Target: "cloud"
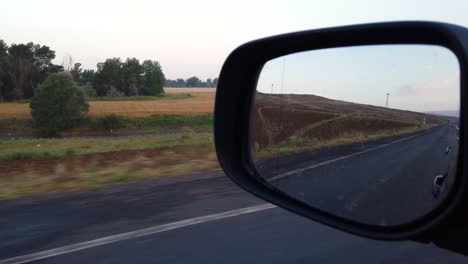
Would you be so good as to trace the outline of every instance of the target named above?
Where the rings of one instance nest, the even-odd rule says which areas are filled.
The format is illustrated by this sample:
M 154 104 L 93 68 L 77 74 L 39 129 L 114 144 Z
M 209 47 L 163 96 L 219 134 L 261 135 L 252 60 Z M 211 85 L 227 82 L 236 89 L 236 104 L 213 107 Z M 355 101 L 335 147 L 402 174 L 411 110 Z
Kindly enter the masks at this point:
M 406 85 L 399 87 L 396 94 L 399 96 L 409 96 L 413 95 L 417 93 L 417 91 L 414 86 L 410 85 Z
M 390 105 L 395 108 L 418 111 L 454 110 L 460 109 L 459 108 L 460 88 L 459 73 L 457 72 L 448 75 L 444 78 L 428 81 L 414 83 L 401 86 L 395 89 L 391 94 Z
M 404 85 L 398 88 L 397 87 L 396 95 L 404 97 L 409 96 L 443 96 L 449 94 L 459 93 L 460 78 L 458 72 L 449 75 L 441 79 L 421 82 Z

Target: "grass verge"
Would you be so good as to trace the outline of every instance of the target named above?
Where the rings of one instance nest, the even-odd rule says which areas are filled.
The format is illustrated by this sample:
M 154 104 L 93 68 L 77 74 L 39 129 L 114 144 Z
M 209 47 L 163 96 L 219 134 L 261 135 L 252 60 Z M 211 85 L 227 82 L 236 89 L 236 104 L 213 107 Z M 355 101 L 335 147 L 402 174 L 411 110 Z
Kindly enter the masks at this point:
M 105 138 L 78 138 L 56 139 L 29 139 L 0 141 L 0 160 L 12 160 L 38 158 L 60 157 L 78 155 L 90 154 L 104 152 L 128 150 L 151 149 L 156 149 L 181 145 L 196 145 L 210 143 L 212 142 L 212 133 L 194 133 L 189 127 L 178 133 L 166 135 L 154 135 Z
M 26 195 L 85 190 L 97 190 L 109 185 L 140 180 L 181 175 L 198 171 L 204 171 L 217 169 L 218 165 L 214 148 L 212 143 L 204 143 L 196 144 L 192 142 L 171 147 L 165 147 L 157 150 L 137 151 L 120 151 L 68 157 L 29 161 L 25 166 L 21 161 L 0 161 L 0 166 L 13 166 L 17 163 L 21 162 L 23 169 L 6 174 L 3 170 L 0 180 L 0 199 L 13 198 Z M 121 155 L 126 154 L 124 159 Z
M 62 133 L 63 136 L 98 135 L 109 135 L 110 133 L 117 134 L 121 131 L 125 134 L 131 134 L 149 130 L 157 134 L 175 132 L 186 127 L 190 127 L 195 132 L 212 132 L 213 120 L 213 114 L 203 114 L 199 115 L 156 115 L 144 117 L 129 117 L 117 115 L 108 115 L 101 117 L 88 117 L 79 122 L 76 128 Z M 28 135 L 33 136 L 38 134 L 33 127 L 31 119 L 11 118 L 0 119 L 0 134 L 5 136 L 22 135 Z
M 409 127 L 400 129 L 384 130 L 380 130 L 373 134 L 355 133 L 349 132 L 351 133 L 344 134 L 339 137 L 325 140 L 321 140 L 316 138 L 303 138 L 296 136 L 291 136 L 288 140 L 263 149 L 259 149 L 258 146 L 254 146 L 254 154 L 256 159 L 270 158 L 276 156 L 281 156 L 308 151 L 314 150 L 322 148 L 355 143 L 363 143 L 387 137 L 407 134 L 426 130 L 438 126 L 435 124 L 429 124 L 431 125 Z

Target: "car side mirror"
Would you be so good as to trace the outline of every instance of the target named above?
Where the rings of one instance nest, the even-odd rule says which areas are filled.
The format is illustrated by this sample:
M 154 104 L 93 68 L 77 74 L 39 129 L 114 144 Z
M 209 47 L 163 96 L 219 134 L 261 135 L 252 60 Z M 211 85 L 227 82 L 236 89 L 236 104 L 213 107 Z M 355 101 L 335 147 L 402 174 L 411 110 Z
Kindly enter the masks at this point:
M 239 47 L 228 57 L 222 69 L 217 90 L 215 108 L 215 144 L 221 166 L 229 177 L 246 190 L 276 205 L 321 223 L 358 235 L 381 240 L 396 240 L 411 239 L 425 242 L 442 240 L 443 230 L 463 228 L 468 197 L 467 175 L 464 169 L 466 148 L 463 142 L 466 91 L 468 87 L 468 29 L 454 25 L 431 22 L 392 22 L 323 29 L 287 34 L 253 41 Z

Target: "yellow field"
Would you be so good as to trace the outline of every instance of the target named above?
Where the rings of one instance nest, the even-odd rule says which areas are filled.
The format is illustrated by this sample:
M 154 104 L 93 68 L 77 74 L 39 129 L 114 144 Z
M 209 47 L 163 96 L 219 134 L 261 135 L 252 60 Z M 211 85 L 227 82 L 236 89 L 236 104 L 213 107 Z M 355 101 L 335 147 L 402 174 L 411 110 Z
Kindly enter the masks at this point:
M 166 94 L 187 93 L 192 94 L 192 98 L 176 100 L 139 101 L 97 101 L 89 102 L 90 106 L 89 116 L 103 116 L 113 114 L 128 116 L 136 116 L 140 117 L 144 116 L 172 114 L 177 115 L 187 115 L 212 113 L 214 109 L 214 105 L 215 89 L 211 88 L 165 88 Z M 16 117 L 17 118 L 30 118 L 30 112 L 29 103 L 2 103 L 0 106 L 0 118 Z

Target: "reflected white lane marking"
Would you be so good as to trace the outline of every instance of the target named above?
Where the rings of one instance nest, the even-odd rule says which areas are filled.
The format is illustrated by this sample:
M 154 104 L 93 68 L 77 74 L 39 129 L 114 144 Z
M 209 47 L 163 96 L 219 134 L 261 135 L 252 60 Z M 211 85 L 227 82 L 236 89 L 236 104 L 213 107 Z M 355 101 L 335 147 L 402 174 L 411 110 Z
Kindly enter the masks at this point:
M 323 166 L 331 163 L 349 158 L 366 153 L 372 151 L 392 145 L 409 139 L 423 135 L 431 131 L 433 130 L 430 130 L 430 131 L 426 131 L 422 133 L 411 136 L 394 141 L 389 143 L 372 148 L 367 149 L 362 151 L 339 157 L 331 160 L 329 160 L 312 165 L 297 169 L 280 174 L 274 176 L 268 179 L 269 183 L 270 182 L 276 181 L 295 174 L 308 170 Z
M 84 242 L 69 245 L 52 249 L 2 260 L 0 260 L 0 264 L 17 264 L 26 263 L 34 261 L 64 254 L 85 249 L 112 243 L 124 240 L 146 236 L 184 227 L 208 222 L 232 217 L 256 212 L 269 209 L 275 208 L 276 206 L 272 204 L 262 204 L 255 206 L 249 207 L 228 211 L 220 213 L 203 216 L 166 224 L 156 226 L 111 236 L 101 238 Z

